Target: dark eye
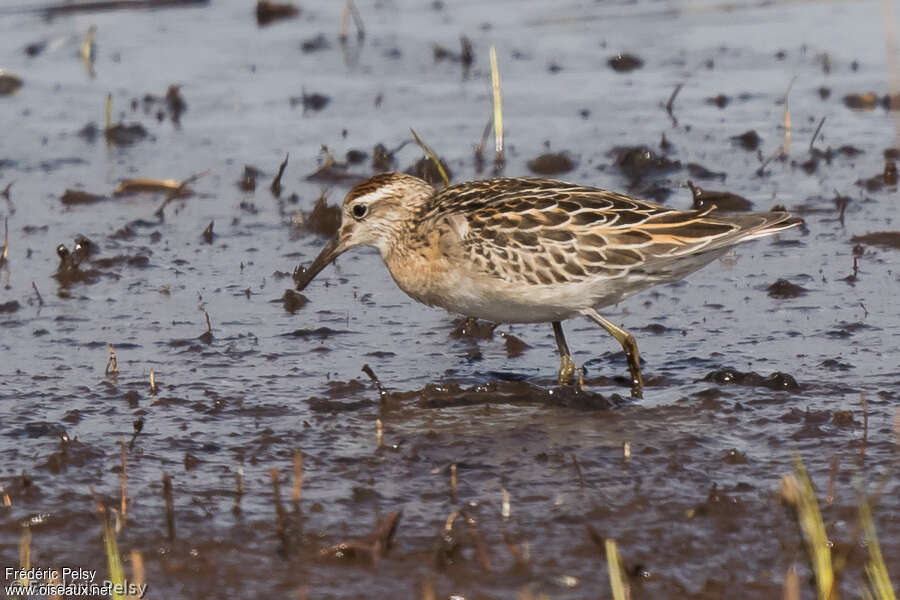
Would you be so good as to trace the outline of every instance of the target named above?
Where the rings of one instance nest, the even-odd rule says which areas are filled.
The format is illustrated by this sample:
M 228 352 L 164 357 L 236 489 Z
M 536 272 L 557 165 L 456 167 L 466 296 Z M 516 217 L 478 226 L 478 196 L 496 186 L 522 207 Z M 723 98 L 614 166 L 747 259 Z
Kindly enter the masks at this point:
M 368 211 L 368 206 L 364 204 L 357 204 L 352 207 L 352 212 L 353 216 L 357 219 L 361 219 L 365 217 Z

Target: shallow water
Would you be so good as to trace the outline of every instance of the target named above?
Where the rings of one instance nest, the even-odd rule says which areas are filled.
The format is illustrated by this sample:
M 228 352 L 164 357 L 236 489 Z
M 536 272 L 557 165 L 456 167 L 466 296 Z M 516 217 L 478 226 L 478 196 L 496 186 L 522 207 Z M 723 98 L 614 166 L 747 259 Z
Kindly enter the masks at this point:
M 896 185 L 872 190 L 856 183 L 883 173 L 886 149 L 898 146 L 895 112 L 848 109 L 842 99 L 850 93 L 888 93 L 887 28 L 878 2 L 754 4 L 471 2 L 359 2 L 366 38 L 339 45 L 340 3 L 304 3 L 299 17 L 259 28 L 249 4 L 229 0 L 188 8 L 77 13 L 47 18 L 38 11 L 0 8 L 0 58 L 25 81 L 14 95 L 1 96 L 0 189 L 14 182 L 0 208 L 9 225 L 9 256 L 0 273 L 1 480 L 12 506 L 0 509 L 2 565 L 16 565 L 23 522 L 32 518 L 32 564 L 107 569 L 90 486 L 111 508 L 119 505 L 120 438 L 131 441 L 136 420 L 143 423 L 128 454 L 128 510 L 119 549 L 143 553 L 150 597 L 292 597 L 335 598 L 419 596 L 429 581 L 439 597 L 504 598 L 527 592 L 559 598 L 609 597 L 605 558 L 586 527 L 618 543 L 636 597 L 776 597 L 790 565 L 798 565 L 804 597 L 815 597 L 800 529 L 776 492 L 797 451 L 818 489 L 829 534 L 850 565 L 842 583 L 846 597 L 858 597 L 867 552 L 857 533 L 855 478 L 882 492 L 874 517 L 885 559 L 896 585 L 900 552 L 895 413 L 900 389 L 897 245 L 863 243 L 854 279 L 854 236 L 898 230 Z M 565 180 L 660 197 L 682 209 L 692 205 L 686 182 L 742 195 L 763 211 L 779 203 L 805 219 L 808 227 L 749 244 L 684 281 L 655 288 L 604 312 L 637 336 L 647 381 L 644 401 L 627 400 L 626 363 L 615 341 L 587 320 L 565 325 L 575 360 L 587 368 L 587 393 L 556 388 L 557 359 L 550 326 L 500 325 L 491 339 L 453 338 L 455 316 L 416 304 L 396 288 L 373 250 L 344 255 L 303 291 L 309 302 L 291 314 L 281 302 L 293 268 L 313 258 L 327 238 L 296 224 L 323 192 L 337 204 L 352 182 L 308 182 L 327 144 L 339 162 L 350 148 L 370 153 L 351 173 L 368 177 L 373 146 L 399 147 L 412 127 L 450 164 L 455 182 L 479 177 L 472 152 L 491 112 L 488 53 L 496 45 L 503 83 L 508 175 L 528 174 L 527 162 L 546 151 L 565 151 L 578 164 Z M 195 195 L 169 203 L 157 218 L 165 194 L 141 194 L 73 206 L 59 200 L 67 188 L 109 196 L 122 179 L 151 176 L 179 180 L 207 171 L 190 186 Z M 378 519 L 402 510 L 390 551 L 378 561 L 323 558 L 321 549 L 372 533 Z M 635 180 L 615 165 L 614 147 L 646 145 L 659 154 L 663 134 L 681 167 Z M 149 138 L 128 146 L 107 145 L 102 135 L 105 93 L 113 94 L 113 120 L 144 125 Z M 79 233 L 98 247 L 75 281 L 56 277 L 58 243 L 71 249 Z M 710 374 L 723 369 L 793 376 L 799 388 L 724 384 Z M 457 52 L 461 33 L 472 39 L 476 60 L 466 76 L 459 62 L 433 60 L 433 42 Z M 188 106 L 176 126 L 160 102 L 144 108 L 145 93 L 161 97 L 176 82 Z M 790 83 L 791 158 L 759 165 L 784 142 L 783 98 Z M 299 518 L 290 502 L 293 451 L 303 451 L 303 484 Z M 89 25 L 98 26 L 93 79 L 76 55 Z M 167 540 L 162 473 L 173 477 L 176 540 Z M 279 470 L 287 525 L 280 536 L 269 470 Z M 621 74 L 606 64 L 619 51 L 640 56 L 643 67 Z M 807 173 L 810 141 L 822 116 L 826 118 L 814 147 L 834 154 Z M 780 278 L 806 289 L 795 297 L 774 298 L 766 290 Z M 263 170 L 254 193 L 237 188 L 246 164 Z M 413 143 L 396 152 L 397 168 L 406 170 L 422 155 Z M 757 152 L 744 150 L 730 138 L 752 129 L 762 138 Z M 279 200 L 267 188 L 279 164 L 290 153 Z M 305 93 L 331 98 L 319 111 L 290 103 Z M 501 332 L 523 340 L 528 348 L 511 357 Z M 388 391 L 385 400 L 360 368 L 368 363 Z M 320 34 L 329 47 L 304 53 L 300 44 Z M 463 508 L 456 521 L 450 541 L 440 539 L 449 514 Z M 114 346 L 120 374 L 107 377 L 108 343 Z M 240 512 L 233 511 L 237 470 L 244 472 Z M 94 142 L 77 134 L 90 121 L 102 128 Z M 702 181 L 690 162 L 726 176 Z M 835 456 L 834 502 L 824 502 Z M 47 40 L 43 53 L 29 58 L 24 47 Z M 678 83 L 672 119 L 663 108 Z M 383 422 L 384 446 L 377 448 L 376 418 Z M 723 109 L 706 100 L 720 94 L 730 97 Z M 510 495 L 509 517 L 502 517 L 503 489 Z M 848 197 L 842 221 L 834 198 Z M 160 391 L 148 391 L 151 368 Z M 212 244 L 201 234 L 212 220 Z M 452 464 L 459 484 L 451 493 Z

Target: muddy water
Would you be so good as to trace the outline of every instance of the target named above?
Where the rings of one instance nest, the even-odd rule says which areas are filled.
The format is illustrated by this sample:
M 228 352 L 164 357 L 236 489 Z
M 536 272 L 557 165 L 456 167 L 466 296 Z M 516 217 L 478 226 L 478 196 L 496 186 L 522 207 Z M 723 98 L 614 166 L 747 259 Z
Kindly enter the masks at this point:
M 885 21 L 880 2 L 748 4 L 473 2 L 360 2 L 365 38 L 341 46 L 336 37 L 343 9 L 338 3 L 304 3 L 298 17 L 259 28 L 249 3 L 229 1 L 178 9 L 44 14 L 7 5 L 0 13 L 0 65 L 23 76 L 21 90 L 1 97 L 0 189 L 13 183 L 0 208 L 9 225 L 9 255 L 0 275 L 0 480 L 12 504 L 0 510 L 2 565 L 16 565 L 23 522 L 32 522 L 32 565 L 107 570 L 91 487 L 108 507 L 120 506 L 120 438 L 133 443 L 128 454 L 128 513 L 118 540 L 130 574 L 132 548 L 143 554 L 150 597 L 416 597 L 432 585 L 437 597 L 508 598 L 524 592 L 558 598 L 609 597 L 605 558 L 588 531 L 617 540 L 636 597 L 777 597 L 788 568 L 797 564 L 806 598 L 814 595 L 798 523 L 775 493 L 795 451 L 803 457 L 821 497 L 828 532 L 849 563 L 842 584 L 848 598 L 859 594 L 866 552 L 857 532 L 855 479 L 883 492 L 874 514 L 885 558 L 896 584 L 900 554 L 895 413 L 899 393 L 898 234 L 858 238 L 874 232 L 898 232 L 896 185 L 884 184 L 885 150 L 899 145 L 890 111 L 848 109 L 844 95 L 888 91 Z M 761 211 L 780 203 L 805 219 L 808 227 L 745 246 L 683 282 L 662 286 L 605 311 L 638 336 L 648 383 L 643 402 L 626 399 L 626 363 L 614 340 L 586 321 L 567 323 L 569 343 L 588 372 L 585 394 L 555 387 L 557 361 L 550 326 L 500 325 L 489 338 L 454 337 L 454 316 L 416 304 L 395 288 L 375 252 L 356 251 L 338 260 L 304 292 L 309 302 L 290 313 L 282 300 L 295 265 L 310 261 L 327 238 L 303 225 L 321 193 L 338 203 L 355 176 L 370 176 L 373 146 L 399 147 L 413 126 L 447 161 L 457 182 L 478 177 L 472 151 L 490 114 L 488 47 L 496 44 L 503 80 L 508 175 L 528 174 L 528 160 L 563 150 L 576 166 L 560 178 L 656 197 L 684 209 L 692 204 L 686 182 L 743 196 Z M 123 178 L 152 177 L 180 180 L 209 171 L 189 186 L 195 194 L 163 204 L 166 194 L 146 193 L 75 204 L 60 201 L 67 188 L 109 197 Z M 402 511 L 389 551 L 372 565 L 370 540 L 336 551 L 331 546 L 364 538 L 394 511 Z M 103 133 L 105 93 L 113 96 L 113 121 L 143 126 L 147 137 L 127 145 L 107 144 Z M 342 162 L 348 149 L 369 153 L 336 181 L 308 181 L 321 164 L 323 144 Z M 96 250 L 74 270 L 57 274 L 59 243 L 73 251 L 79 234 Z M 457 53 L 461 33 L 472 41 L 475 59 L 467 74 L 454 60 L 434 61 L 432 43 Z M 649 146 L 666 168 L 634 170 L 621 147 Z M 790 157 L 760 164 L 785 142 L 783 99 L 790 82 Z M 162 473 L 173 479 L 175 540 L 167 539 Z M 89 26 L 97 27 L 93 78 L 77 55 Z M 300 512 L 290 502 L 294 451 L 304 453 Z M 187 107 L 176 124 L 163 97 L 177 83 Z M 620 52 L 637 56 L 643 65 L 621 73 L 607 63 Z M 396 151 L 396 168 L 406 169 L 421 157 L 414 144 Z M 246 164 L 261 169 L 255 192 L 238 188 Z M 278 469 L 284 511 L 280 525 L 269 470 Z M 268 185 L 288 153 L 280 199 Z M 731 139 L 752 130 L 760 137 L 754 151 Z M 119 376 L 106 375 L 109 343 L 116 349 Z M 360 368 L 371 366 L 387 390 L 384 398 Z M 825 503 L 833 459 L 837 460 L 832 503 Z M 92 121 L 100 128 L 94 139 L 78 133 Z M 462 509 L 449 534 L 441 536 L 449 515 Z M 243 493 L 235 512 L 237 473 L 243 473 Z M 663 106 L 680 83 L 670 117 Z M 383 422 L 383 447 L 377 447 L 376 420 Z M 527 346 L 508 348 L 510 334 Z M 45 42 L 35 57 L 24 49 Z

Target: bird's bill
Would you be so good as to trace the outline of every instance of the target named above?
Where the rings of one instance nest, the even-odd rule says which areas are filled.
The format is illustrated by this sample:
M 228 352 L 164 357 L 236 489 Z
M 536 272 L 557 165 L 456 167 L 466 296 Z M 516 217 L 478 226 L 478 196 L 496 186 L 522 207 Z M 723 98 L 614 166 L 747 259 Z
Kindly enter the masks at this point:
M 333 239 L 329 241 L 316 258 L 302 273 L 298 279 L 296 289 L 302 292 L 316 276 L 320 272 L 342 253 L 348 248 L 340 238 L 340 234 L 337 234 Z

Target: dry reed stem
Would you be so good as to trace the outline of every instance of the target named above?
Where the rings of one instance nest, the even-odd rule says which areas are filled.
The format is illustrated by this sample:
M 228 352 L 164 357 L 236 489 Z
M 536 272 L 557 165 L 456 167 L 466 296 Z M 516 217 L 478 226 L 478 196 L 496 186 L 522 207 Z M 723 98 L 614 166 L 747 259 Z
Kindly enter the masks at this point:
M 450 465 L 450 479 L 451 497 L 451 501 L 455 503 L 457 494 L 457 466 L 455 463 Z
M 139 587 L 145 586 L 146 578 L 142 553 L 136 549 L 132 549 L 130 553 L 130 558 L 132 566 L 132 583 Z M 138 600 L 138 597 L 132 596 L 132 600 Z
M 832 504 L 834 501 L 834 492 L 836 476 L 839 464 L 839 455 L 833 455 L 831 462 L 831 469 L 829 479 L 828 490 L 826 498 L 827 504 Z
M 510 516 L 511 512 L 510 494 L 505 488 L 501 488 L 502 495 L 501 508 L 501 515 L 504 521 L 508 520 Z
M 501 83 L 496 52 L 496 48 L 492 45 L 489 52 L 490 56 L 491 76 L 493 99 L 493 118 L 495 137 L 495 162 L 498 167 L 502 166 L 504 154 L 502 104 Z
M 107 375 L 117 376 L 119 372 L 117 364 L 117 360 L 113 345 L 109 343 L 109 357 L 108 362 L 106 366 L 105 373 Z
M 32 535 L 29 526 L 24 526 L 19 545 L 19 564 L 21 569 L 26 571 L 31 569 L 31 547 Z M 27 577 L 23 577 L 18 580 L 21 586 L 26 587 L 29 585 L 29 580 Z
M 158 391 L 158 389 L 155 377 L 155 373 L 153 369 L 150 369 L 149 377 L 150 391 L 150 395 L 155 395 Z
M 0 498 L 2 498 L 2 505 L 5 507 L 11 507 L 11 499 L 3 486 L 0 486 Z
M 790 155 L 791 131 L 791 117 L 789 105 L 789 94 L 796 77 L 793 77 L 789 83 L 784 95 L 784 114 L 783 118 L 784 132 L 783 148 L 786 155 Z
M 121 489 L 120 510 L 123 522 L 125 521 L 127 513 L 127 448 L 125 442 L 124 437 L 120 437 L 121 455 Z
M 2 265 L 7 261 L 8 255 L 9 244 L 8 227 L 8 217 L 4 219 L 4 231 L 5 231 L 3 247 L 0 253 L 0 265 Z
M 235 497 L 233 511 L 237 513 L 240 512 L 240 505 L 243 494 L 243 467 L 238 465 L 235 475 Z
M 380 418 L 376 420 L 376 446 L 379 450 L 383 445 L 383 424 Z
M 786 572 L 782 593 L 782 600 L 800 600 L 801 597 L 800 582 L 796 566 L 792 565 Z
M 51 573 L 47 583 L 52 586 L 57 586 L 61 584 L 60 575 L 60 569 L 51 569 Z M 63 600 L 63 596 L 54 592 L 48 595 L 49 600 Z
M 614 539 L 607 539 L 605 542 L 605 549 L 612 593 L 614 600 L 629 600 L 631 596 L 630 593 L 630 588 L 626 579 L 625 573 L 617 547 Z
M 864 426 L 861 446 L 860 451 L 860 456 L 863 461 L 865 458 L 865 452 L 867 443 L 868 425 L 868 419 L 867 400 L 865 395 L 862 391 L 860 394 L 860 400 L 862 405 L 863 415 L 863 426 Z
M 449 187 L 450 183 L 449 178 L 438 156 L 434 152 L 422 139 L 415 131 L 414 129 L 410 128 L 410 130 L 415 140 L 423 150 L 428 158 L 435 166 L 440 176 L 445 187 Z

